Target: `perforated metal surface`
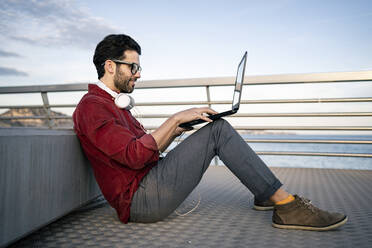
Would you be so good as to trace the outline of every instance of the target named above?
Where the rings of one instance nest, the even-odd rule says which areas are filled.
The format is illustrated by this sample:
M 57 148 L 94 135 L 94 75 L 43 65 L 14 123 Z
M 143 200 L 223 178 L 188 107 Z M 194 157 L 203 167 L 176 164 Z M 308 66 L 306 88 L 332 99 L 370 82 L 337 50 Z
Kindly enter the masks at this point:
M 192 208 L 201 194 L 201 203 L 195 211 L 184 217 L 173 214 L 163 221 L 152 224 L 120 223 L 113 209 L 106 204 L 94 209 L 75 212 L 57 221 L 16 243 L 11 247 L 372 247 L 372 171 L 317 169 L 272 168 L 275 174 L 279 177 L 290 192 L 299 194 L 311 199 L 314 205 L 332 211 L 340 211 L 346 213 L 349 218 L 348 223 L 342 227 L 333 231 L 321 232 L 276 229 L 271 226 L 271 220 L 272 212 L 260 212 L 252 210 L 253 196 L 225 167 L 214 167 L 209 168 L 201 183 L 177 211 L 182 213 Z

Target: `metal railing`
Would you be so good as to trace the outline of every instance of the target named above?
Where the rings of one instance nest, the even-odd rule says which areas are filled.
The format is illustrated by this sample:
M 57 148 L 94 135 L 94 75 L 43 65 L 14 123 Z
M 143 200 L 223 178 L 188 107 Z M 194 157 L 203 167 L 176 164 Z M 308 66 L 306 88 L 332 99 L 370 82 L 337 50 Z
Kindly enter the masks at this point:
M 48 128 L 59 128 L 53 126 L 53 120 L 62 119 L 71 119 L 71 116 L 56 116 L 52 115 L 51 108 L 72 108 L 76 106 L 75 104 L 49 104 L 48 93 L 53 92 L 62 92 L 87 91 L 87 83 L 80 83 L 78 84 L 50 85 L 28 86 L 0 87 L 0 95 L 5 94 L 36 93 L 40 93 L 42 98 L 43 105 L 0 105 L 0 109 L 19 109 L 23 108 L 34 109 L 44 109 L 44 115 L 34 116 L 0 116 L 0 120 L 15 120 L 34 119 L 47 120 Z M 369 84 L 372 83 L 372 71 L 362 71 L 358 72 L 317 73 L 309 74 L 296 74 L 280 75 L 258 76 L 245 76 L 245 87 L 264 85 L 313 84 L 327 83 L 328 84 L 365 82 Z M 219 78 L 206 78 L 190 79 L 168 80 L 155 80 L 143 81 L 136 86 L 137 89 L 173 88 L 186 87 L 205 87 L 207 101 L 173 101 L 151 102 L 142 102 L 136 103 L 136 106 L 185 106 L 204 105 L 208 106 L 226 104 L 231 104 L 231 101 L 216 100 L 212 100 L 210 91 L 211 87 L 226 86 L 232 86 L 234 82 L 234 77 L 221 77 Z M 368 132 L 372 131 L 372 125 L 352 126 L 340 126 L 336 125 L 328 126 L 260 126 L 234 125 L 235 129 L 241 131 L 337 131 L 361 131 Z M 243 113 L 239 113 L 231 116 L 231 118 L 274 118 L 278 117 L 282 118 L 315 117 L 325 117 L 329 118 L 338 117 L 372 117 L 372 112 L 321 112 L 299 113 Z M 372 96 L 366 97 L 324 98 L 294 99 L 264 99 L 254 100 L 242 99 L 241 105 L 258 104 L 280 104 L 333 103 L 372 103 Z M 253 143 L 302 143 L 325 144 L 372 144 L 372 140 L 330 140 L 308 139 L 304 140 L 292 139 L 246 139 L 246 142 Z M 282 152 L 266 151 L 256 153 L 264 155 L 316 156 L 361 157 L 372 157 L 371 153 L 326 153 L 304 152 Z M 141 118 L 167 118 L 172 115 L 166 114 L 156 113 L 141 115 Z M 158 126 L 146 126 L 147 129 L 154 130 Z M 372 94 L 372 85 L 370 93 Z

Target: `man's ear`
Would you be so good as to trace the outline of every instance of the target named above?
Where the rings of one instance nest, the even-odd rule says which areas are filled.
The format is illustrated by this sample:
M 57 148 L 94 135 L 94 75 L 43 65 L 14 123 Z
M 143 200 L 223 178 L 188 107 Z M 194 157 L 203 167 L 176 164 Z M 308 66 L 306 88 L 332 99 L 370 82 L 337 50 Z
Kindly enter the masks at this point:
M 112 75 L 113 74 L 114 74 L 116 68 L 116 64 L 112 61 L 108 60 L 106 60 L 104 67 L 105 67 L 105 71 Z

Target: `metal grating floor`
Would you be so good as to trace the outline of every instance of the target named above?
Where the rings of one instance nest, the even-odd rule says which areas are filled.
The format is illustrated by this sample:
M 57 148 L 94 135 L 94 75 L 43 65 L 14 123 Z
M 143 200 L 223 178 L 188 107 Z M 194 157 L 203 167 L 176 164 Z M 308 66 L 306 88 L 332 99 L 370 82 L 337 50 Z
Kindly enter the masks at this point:
M 260 212 L 252 210 L 253 196 L 224 166 L 212 166 L 208 170 L 201 183 L 178 209 L 178 213 L 183 213 L 192 208 L 198 201 L 200 194 L 201 200 L 199 207 L 194 211 L 186 216 L 182 217 L 173 214 L 163 221 L 152 224 L 142 224 L 130 223 L 126 225 L 119 222 L 113 209 L 106 204 L 87 210 L 74 212 L 32 234 L 12 245 L 11 247 L 235 247 L 368 247 L 372 247 L 372 171 L 323 169 L 271 168 L 284 184 L 284 187 L 292 193 L 300 194 L 312 200 L 314 205 L 332 211 L 340 211 L 346 213 L 349 218 L 348 223 L 339 229 L 326 232 L 320 232 L 276 229 L 271 226 L 272 211 Z

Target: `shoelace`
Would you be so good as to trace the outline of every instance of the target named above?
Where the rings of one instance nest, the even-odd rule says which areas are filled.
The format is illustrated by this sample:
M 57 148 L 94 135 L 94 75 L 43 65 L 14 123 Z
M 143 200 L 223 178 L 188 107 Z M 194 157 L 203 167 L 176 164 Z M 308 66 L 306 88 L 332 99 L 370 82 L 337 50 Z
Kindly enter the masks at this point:
M 316 209 L 318 209 L 313 205 L 312 205 L 310 200 L 305 198 L 299 197 L 300 201 L 298 201 L 308 209 L 312 211 L 310 212 L 316 213 Z

